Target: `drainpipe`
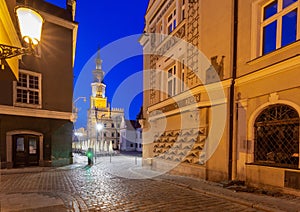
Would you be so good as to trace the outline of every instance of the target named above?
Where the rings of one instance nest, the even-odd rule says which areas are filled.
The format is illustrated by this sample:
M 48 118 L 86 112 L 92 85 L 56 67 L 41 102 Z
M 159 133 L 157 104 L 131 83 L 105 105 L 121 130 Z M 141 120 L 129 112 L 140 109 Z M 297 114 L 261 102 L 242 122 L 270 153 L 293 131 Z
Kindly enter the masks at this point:
M 230 103 L 229 107 L 230 111 L 229 130 L 229 151 L 228 172 L 228 180 L 232 180 L 233 175 L 232 170 L 233 172 L 233 155 L 237 152 L 233 152 L 234 134 L 234 117 L 235 97 L 235 82 L 236 78 L 237 60 L 237 45 L 238 39 L 237 41 L 238 31 L 238 0 L 233 0 L 234 19 L 233 34 L 233 48 L 232 59 L 233 63 L 232 76 L 232 82 L 230 88 Z

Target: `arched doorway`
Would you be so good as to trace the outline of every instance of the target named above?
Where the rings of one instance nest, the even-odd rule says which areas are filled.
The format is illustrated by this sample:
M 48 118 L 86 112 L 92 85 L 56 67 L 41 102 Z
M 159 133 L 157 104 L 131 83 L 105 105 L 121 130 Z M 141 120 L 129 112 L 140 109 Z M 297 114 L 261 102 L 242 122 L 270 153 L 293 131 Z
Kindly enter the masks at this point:
M 298 168 L 299 164 L 299 115 L 297 111 L 290 106 L 283 104 L 274 104 L 276 105 L 271 105 L 264 109 L 256 119 L 254 126 L 255 137 L 254 160 L 255 163 L 272 166 L 295 168 Z
M 43 165 L 44 161 L 43 160 L 43 141 L 44 137 L 42 133 L 37 132 L 28 130 L 13 130 L 15 131 L 10 131 L 6 133 L 6 164 L 7 168 L 27 166 Z

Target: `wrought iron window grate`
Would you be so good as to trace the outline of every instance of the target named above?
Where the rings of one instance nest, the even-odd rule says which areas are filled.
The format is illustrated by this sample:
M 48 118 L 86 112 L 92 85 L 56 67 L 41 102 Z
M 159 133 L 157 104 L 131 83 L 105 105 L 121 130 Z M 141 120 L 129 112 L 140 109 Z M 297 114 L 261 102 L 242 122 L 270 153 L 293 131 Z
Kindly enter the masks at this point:
M 258 116 L 255 122 L 255 150 L 254 148 L 255 163 L 265 164 L 266 165 L 283 167 L 298 168 L 299 158 L 299 116 L 296 110 L 291 107 L 287 105 L 280 104 L 276 104 L 268 107 Z

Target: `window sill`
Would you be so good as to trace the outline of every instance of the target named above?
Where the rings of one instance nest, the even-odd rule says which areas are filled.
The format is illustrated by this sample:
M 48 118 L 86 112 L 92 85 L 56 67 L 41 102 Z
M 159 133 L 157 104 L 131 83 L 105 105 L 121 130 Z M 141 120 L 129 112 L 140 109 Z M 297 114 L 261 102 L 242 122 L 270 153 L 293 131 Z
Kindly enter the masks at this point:
M 40 105 L 33 104 L 19 103 L 14 103 L 14 106 L 18 107 L 29 108 L 40 109 L 43 107 Z
M 287 169 L 296 170 L 300 170 L 300 168 L 293 166 L 292 165 L 288 166 L 289 165 L 284 166 L 280 164 L 274 164 L 276 163 L 272 164 L 268 163 L 269 164 L 265 163 L 254 162 L 252 163 L 246 163 L 246 166 L 263 166 L 272 168 Z
M 282 54 L 287 51 L 294 48 L 299 48 L 300 46 L 300 40 L 298 40 L 288 45 L 277 49 L 264 55 L 259 56 L 245 63 L 249 64 L 247 65 L 253 65 L 269 59 L 279 54 Z

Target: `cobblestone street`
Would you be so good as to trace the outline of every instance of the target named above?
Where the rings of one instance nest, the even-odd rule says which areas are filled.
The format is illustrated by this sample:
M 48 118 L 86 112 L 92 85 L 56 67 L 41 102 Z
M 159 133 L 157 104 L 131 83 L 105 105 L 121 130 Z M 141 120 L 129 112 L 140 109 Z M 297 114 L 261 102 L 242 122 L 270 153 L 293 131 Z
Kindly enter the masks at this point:
M 76 163 L 70 166 L 58 168 L 31 168 L 7 170 L 1 171 L 1 186 L 0 191 L 1 211 L 281 211 L 300 211 L 299 202 L 300 198 L 286 195 L 277 198 L 255 194 L 240 192 L 235 192 L 231 190 L 223 188 L 217 184 L 184 177 L 174 176 L 142 169 L 140 165 L 140 158 L 135 157 L 123 156 L 103 157 L 97 158 L 96 165 L 90 167 L 86 166 L 87 162 L 85 157 L 77 156 L 75 158 Z

